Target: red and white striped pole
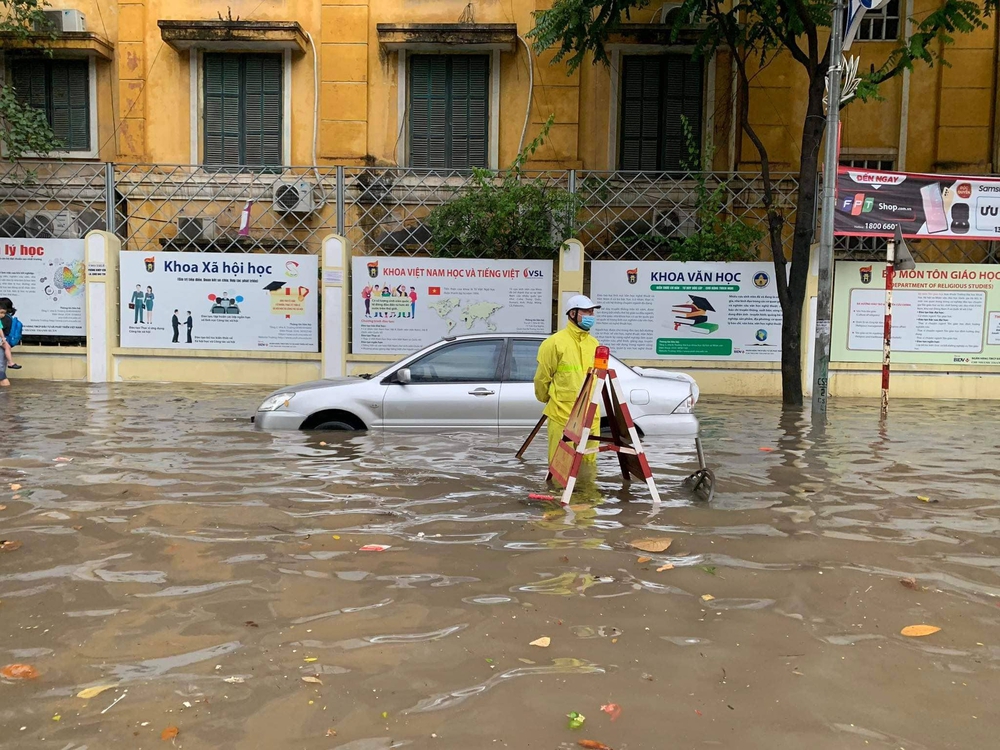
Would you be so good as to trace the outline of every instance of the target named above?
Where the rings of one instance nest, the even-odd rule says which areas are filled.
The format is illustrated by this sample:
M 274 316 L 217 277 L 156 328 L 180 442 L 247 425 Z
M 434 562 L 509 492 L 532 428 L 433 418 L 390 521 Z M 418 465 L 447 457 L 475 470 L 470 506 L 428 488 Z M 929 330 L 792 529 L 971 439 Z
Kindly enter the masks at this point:
M 890 240 L 887 244 L 887 263 L 885 279 L 885 305 L 882 379 L 881 402 L 881 419 L 886 419 L 888 408 L 890 372 L 892 326 L 892 301 L 895 266 L 895 258 L 896 244 L 895 240 Z

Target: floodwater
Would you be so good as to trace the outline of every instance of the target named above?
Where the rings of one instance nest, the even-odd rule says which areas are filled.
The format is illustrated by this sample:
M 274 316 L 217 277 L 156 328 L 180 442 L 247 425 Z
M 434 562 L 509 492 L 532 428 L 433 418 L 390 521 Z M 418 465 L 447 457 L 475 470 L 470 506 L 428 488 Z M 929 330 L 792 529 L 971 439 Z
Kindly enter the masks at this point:
M 0 396 L 0 537 L 22 545 L 0 553 L 0 664 L 31 664 L 40 674 L 35 680 L 0 679 L 0 748 L 139 748 L 572 748 L 586 738 L 619 750 L 669 748 L 997 748 L 1000 651 L 1000 432 L 989 404 L 894 402 L 888 427 L 879 430 L 876 402 L 835 402 L 825 437 L 771 403 L 706 396 L 699 406 L 709 460 L 718 472 L 718 495 L 710 506 L 691 497 L 679 480 L 695 468 L 692 446 L 648 442 L 663 502 L 655 515 L 645 486 L 623 490 L 614 460 L 603 457 L 599 476 L 570 513 L 527 504 L 527 494 L 543 490 L 543 440 L 520 462 L 512 458 L 522 436 L 348 436 L 257 433 L 246 420 L 264 392 L 257 389 L 122 384 L 107 387 L 21 382 Z M 630 548 L 631 540 L 673 538 L 669 551 L 652 555 Z M 927 637 L 905 638 L 899 631 L 921 623 L 942 628 Z M 569 729 L 567 713 L 586 715 L 582 729 Z M 91 699 L 76 697 L 85 688 L 113 686 Z M 612 702 L 622 708 L 616 722 L 601 707 Z M 390 545 L 382 552 L 359 551 L 369 544 Z

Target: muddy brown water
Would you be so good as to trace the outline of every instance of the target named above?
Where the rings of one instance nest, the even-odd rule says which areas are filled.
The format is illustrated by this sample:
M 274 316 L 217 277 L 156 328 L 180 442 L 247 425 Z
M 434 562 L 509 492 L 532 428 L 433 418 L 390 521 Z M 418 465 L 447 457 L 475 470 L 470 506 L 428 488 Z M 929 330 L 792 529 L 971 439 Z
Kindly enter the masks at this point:
M 520 462 L 512 458 L 522 436 L 444 434 L 429 436 L 262 434 L 246 423 L 263 390 L 161 385 L 82 386 L 21 382 L 0 397 L 0 538 L 22 542 L 19 549 L 0 552 L 0 664 L 28 663 L 41 673 L 34 681 L 0 680 L 0 748 L 116 748 L 572 748 L 585 738 L 616 748 L 989 748 L 998 746 L 1000 428 L 989 404 L 894 402 L 888 427 L 879 430 L 876 402 L 835 402 L 824 437 L 771 402 L 705 397 L 699 407 L 708 455 L 720 478 L 712 506 L 694 500 L 678 483 L 695 466 L 692 446 L 650 440 L 648 446 L 664 501 L 655 515 L 644 486 L 624 490 L 608 458 L 570 514 L 525 504 L 526 496 L 543 488 L 543 440 Z M 628 548 L 630 540 L 672 537 L 668 552 L 650 555 Z M 902 627 L 933 624 L 942 631 L 920 639 L 901 636 Z M 76 695 L 93 686 L 114 686 L 90 700 Z M 570 730 L 566 714 L 585 714 L 584 728 Z M 616 722 L 600 709 L 611 702 L 622 706 Z M 359 552 L 367 544 L 390 545 L 384 552 Z M 180 730 L 175 740 L 160 740 L 169 726 Z M 529 645 L 544 635 L 549 648 Z

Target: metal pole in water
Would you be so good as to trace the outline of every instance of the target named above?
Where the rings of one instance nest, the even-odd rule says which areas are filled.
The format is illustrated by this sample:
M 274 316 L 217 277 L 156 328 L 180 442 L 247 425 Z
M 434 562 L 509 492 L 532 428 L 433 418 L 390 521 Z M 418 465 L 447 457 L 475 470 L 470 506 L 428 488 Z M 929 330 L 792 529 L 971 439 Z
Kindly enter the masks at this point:
M 896 242 L 892 240 L 887 243 L 887 260 L 886 275 L 883 355 L 881 401 L 881 420 L 886 419 L 888 408 L 890 372 L 892 325 L 892 300 L 895 269 L 895 254 Z
M 818 280 L 816 334 L 812 396 L 812 419 L 814 424 L 826 423 L 829 386 L 829 365 L 831 338 L 834 238 L 834 219 L 836 204 L 836 186 L 838 161 L 839 111 L 841 93 L 843 26 L 843 7 L 842 0 L 834 2 L 831 32 L 829 71 L 828 75 L 826 131 L 823 178 L 824 186 L 818 267 Z

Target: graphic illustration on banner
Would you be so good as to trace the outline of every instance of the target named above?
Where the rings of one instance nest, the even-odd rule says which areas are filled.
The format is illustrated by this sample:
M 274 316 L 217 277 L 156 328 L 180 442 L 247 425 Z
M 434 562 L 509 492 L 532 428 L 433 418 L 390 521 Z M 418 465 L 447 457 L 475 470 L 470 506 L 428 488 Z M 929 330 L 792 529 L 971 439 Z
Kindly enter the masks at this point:
M 352 282 L 353 352 L 372 354 L 407 354 L 447 336 L 471 333 L 551 333 L 553 265 L 550 261 L 471 260 L 355 257 L 352 261 Z
M 84 336 L 84 295 L 85 273 L 83 240 L 0 238 L 4 250 L 0 258 L 0 296 L 10 297 L 15 303 L 27 335 L 68 336 Z
M 898 224 L 905 238 L 949 237 L 959 239 L 997 240 L 1000 235 L 1000 178 L 967 177 L 951 175 L 933 175 L 859 170 L 841 167 L 838 173 L 837 210 L 835 216 L 835 234 L 843 236 L 892 236 Z
M 158 253 L 122 252 L 120 256 L 121 270 L 121 346 L 128 348 L 179 347 L 216 350 L 318 351 L 318 259 L 314 256 L 297 256 L 292 260 L 259 254 L 183 253 Z
M 596 261 L 592 265 L 592 298 L 602 306 L 595 331 L 602 343 L 608 345 L 616 356 L 633 359 L 663 359 L 780 361 L 781 313 L 771 263 L 709 263 Z
M 892 345 L 894 362 L 920 364 L 975 365 L 1000 365 L 1000 267 L 993 265 L 957 264 L 919 264 L 915 270 L 896 271 L 894 278 Z M 884 265 L 874 274 L 871 264 L 844 261 L 836 263 L 832 351 L 831 359 L 844 362 L 881 362 L 884 330 Z

